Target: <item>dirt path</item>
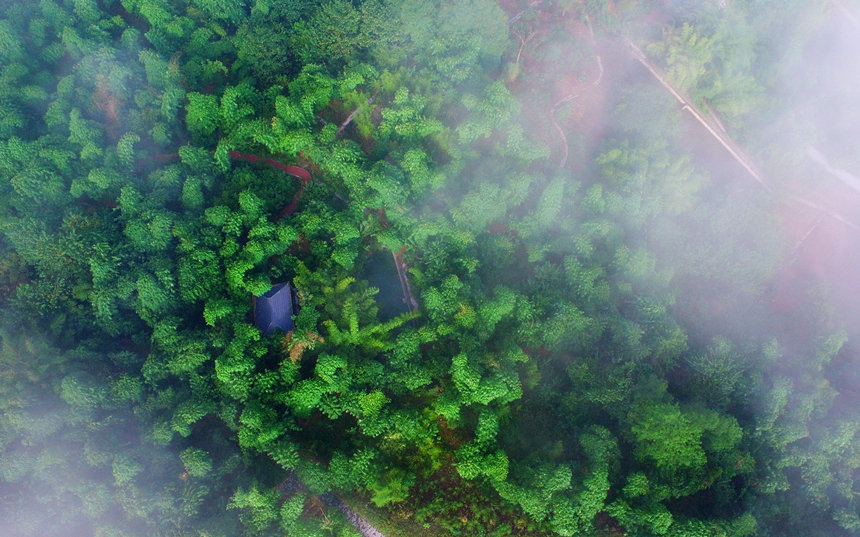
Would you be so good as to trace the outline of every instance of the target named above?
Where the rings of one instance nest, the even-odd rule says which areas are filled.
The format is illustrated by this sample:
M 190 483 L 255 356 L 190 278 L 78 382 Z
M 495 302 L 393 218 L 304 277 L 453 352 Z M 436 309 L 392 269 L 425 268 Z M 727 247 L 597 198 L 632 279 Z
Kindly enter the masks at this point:
M 550 120 L 557 132 L 562 143 L 563 153 L 559 163 L 559 168 L 563 168 L 567 162 L 569 154 L 569 146 L 567 138 L 562 128 L 557 121 L 555 115 L 558 108 L 565 103 L 578 99 L 583 93 L 578 91 L 569 94 L 556 101 L 552 106 L 549 113 Z M 594 88 L 598 87 L 602 81 L 604 73 L 604 69 L 602 57 L 597 51 L 597 46 L 592 25 L 590 19 L 586 13 L 585 18 L 587 23 L 590 38 L 590 42 L 595 51 L 595 60 L 597 69 L 597 73 L 591 85 Z
M 596 38 L 590 16 L 573 8 L 565 10 L 556 5 L 546 6 L 546 2 L 532 0 L 526 9 L 521 9 L 524 3 L 511 0 L 503 0 L 499 2 L 509 15 L 509 24 L 514 42 L 519 39 L 519 48 L 510 55 L 511 67 L 506 85 L 522 104 L 521 117 L 525 127 L 534 134 L 536 139 L 553 151 L 553 158 L 560 168 L 569 167 L 573 173 L 581 171 L 584 164 L 580 161 L 590 149 L 578 142 L 603 139 L 608 93 L 612 86 L 612 82 L 619 74 L 617 45 L 609 40 Z M 527 18 L 528 9 L 534 10 Z
M 290 215 L 295 211 L 298 201 L 302 195 L 307 184 L 309 184 L 312 180 L 311 174 L 304 168 L 296 166 L 286 165 L 274 159 L 261 157 L 257 155 L 230 150 L 228 155 L 235 160 L 244 160 L 251 163 L 256 163 L 263 162 L 285 173 L 301 180 L 301 184 L 298 191 L 289 205 L 284 208 L 278 217 L 280 219 Z

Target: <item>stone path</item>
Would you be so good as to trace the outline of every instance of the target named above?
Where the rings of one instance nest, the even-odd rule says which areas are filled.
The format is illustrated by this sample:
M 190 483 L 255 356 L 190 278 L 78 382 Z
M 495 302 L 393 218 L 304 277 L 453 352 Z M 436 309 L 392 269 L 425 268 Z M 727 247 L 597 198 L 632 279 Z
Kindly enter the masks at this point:
M 364 537 L 385 537 L 385 535 L 378 530 L 366 520 L 357 513 L 337 496 L 329 491 L 319 496 L 323 504 L 330 508 L 335 508 L 343 514 L 347 521 L 351 523 Z M 286 479 L 275 488 L 280 491 L 282 499 L 287 499 L 291 497 L 299 491 L 307 492 L 307 488 L 301 481 L 296 473 L 291 471 Z
M 361 533 L 363 537 L 386 537 L 367 521 L 359 515 L 350 507 L 334 494 L 328 492 L 319 497 L 325 505 L 338 509 L 353 526 Z

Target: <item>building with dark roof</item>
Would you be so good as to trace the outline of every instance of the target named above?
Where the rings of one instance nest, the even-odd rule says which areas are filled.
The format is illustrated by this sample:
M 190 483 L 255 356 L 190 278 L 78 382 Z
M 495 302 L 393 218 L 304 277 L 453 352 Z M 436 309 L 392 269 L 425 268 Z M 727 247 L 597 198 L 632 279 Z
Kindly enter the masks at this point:
M 290 332 L 295 328 L 293 317 L 297 304 L 297 299 L 292 285 L 288 283 L 281 283 L 274 286 L 266 293 L 254 299 L 254 318 L 256 327 L 266 336 L 272 333 L 278 328 L 285 332 Z

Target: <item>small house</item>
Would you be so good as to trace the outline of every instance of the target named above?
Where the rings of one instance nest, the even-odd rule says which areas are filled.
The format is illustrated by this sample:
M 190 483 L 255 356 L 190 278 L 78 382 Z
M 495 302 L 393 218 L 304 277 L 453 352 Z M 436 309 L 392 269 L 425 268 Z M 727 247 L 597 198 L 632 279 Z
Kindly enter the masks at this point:
M 292 317 L 297 309 L 297 297 L 294 289 L 290 283 L 281 283 L 275 285 L 266 293 L 254 299 L 254 318 L 255 326 L 261 331 L 263 336 L 270 335 L 278 328 L 287 333 L 293 330 L 295 326 Z

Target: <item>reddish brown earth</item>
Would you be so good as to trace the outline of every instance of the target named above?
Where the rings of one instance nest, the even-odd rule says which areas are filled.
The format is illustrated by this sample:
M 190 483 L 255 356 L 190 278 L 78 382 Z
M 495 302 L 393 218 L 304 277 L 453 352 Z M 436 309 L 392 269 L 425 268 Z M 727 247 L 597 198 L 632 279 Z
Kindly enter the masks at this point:
M 284 208 L 279 216 L 281 218 L 290 215 L 295 211 L 298 201 L 303 193 L 305 187 L 312 179 L 311 175 L 306 169 L 296 166 L 286 165 L 276 160 L 252 154 L 243 153 L 231 150 L 228 155 L 235 160 L 243 160 L 253 163 L 265 163 L 287 174 L 300 179 L 301 183 L 300 188 L 289 205 Z
M 252 163 L 260 163 L 269 165 L 285 173 L 301 180 L 301 184 L 299 189 L 290 204 L 283 209 L 278 218 L 282 218 L 291 214 L 295 211 L 298 201 L 302 195 L 306 186 L 312 179 L 310 172 L 306 169 L 302 167 L 284 164 L 278 160 L 253 154 L 246 153 L 230 150 L 228 155 L 235 160 L 243 160 Z M 156 162 L 161 163 L 167 163 L 176 161 L 180 158 L 178 153 L 172 153 L 170 154 L 158 154 L 152 159 Z
M 526 30 L 519 28 L 512 30 L 523 43 L 514 75 L 510 76 L 507 85 L 510 91 L 518 97 L 523 106 L 521 116 L 534 137 L 551 149 L 555 162 L 562 160 L 565 142 L 572 149 L 570 136 L 575 133 L 587 140 L 602 140 L 607 91 L 611 86 L 615 66 L 625 64 L 613 61 L 614 49 L 606 43 L 595 40 L 588 26 L 572 11 L 565 15 L 543 10 L 537 19 L 529 22 Z M 522 9 L 517 2 L 505 1 L 500 3 L 511 17 Z M 559 17 L 563 17 L 562 27 L 568 39 L 563 42 L 549 38 L 558 33 Z M 568 137 L 565 141 L 553 125 L 552 115 Z M 594 56 L 601 56 L 604 69 L 602 74 Z M 567 160 L 571 166 L 576 167 L 576 160 Z M 515 62 L 515 57 L 509 60 Z
M 122 108 L 122 104 L 113 92 L 110 91 L 107 81 L 104 76 L 98 74 L 97 78 L 95 91 L 92 97 L 92 101 L 94 105 L 103 115 L 103 124 L 110 140 L 114 141 L 119 138 L 121 130 L 120 120 L 118 110 Z

